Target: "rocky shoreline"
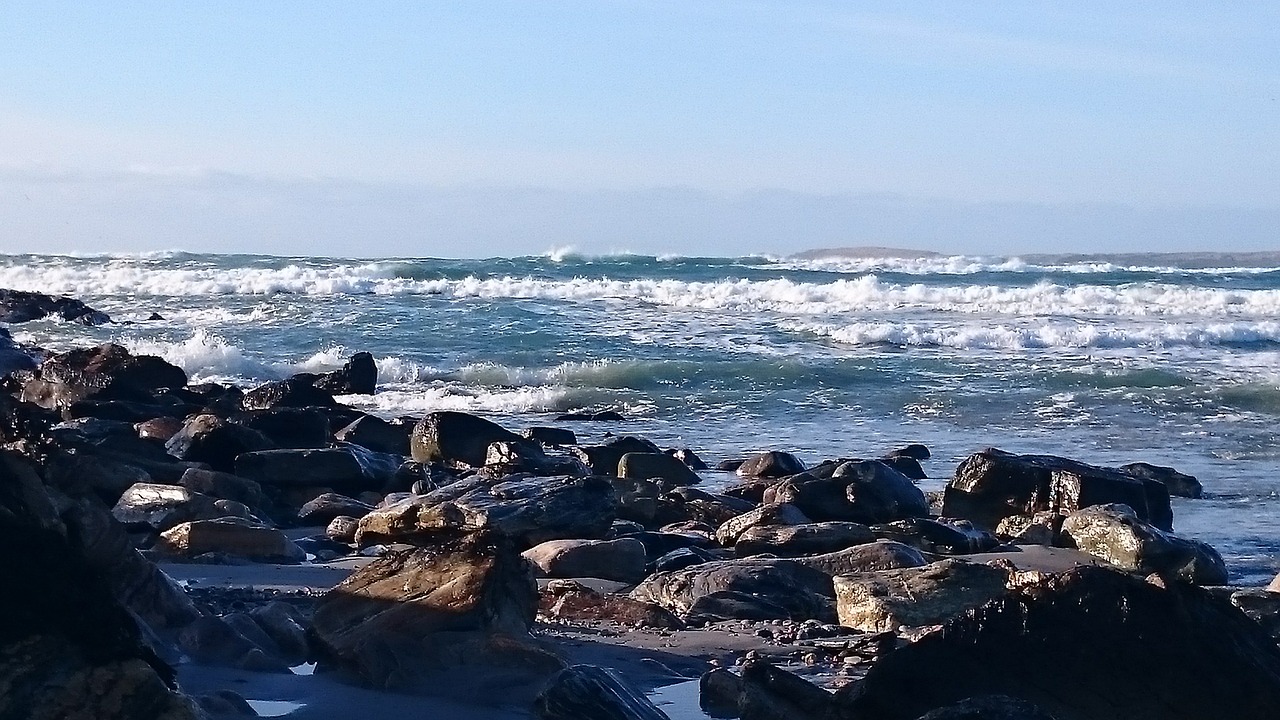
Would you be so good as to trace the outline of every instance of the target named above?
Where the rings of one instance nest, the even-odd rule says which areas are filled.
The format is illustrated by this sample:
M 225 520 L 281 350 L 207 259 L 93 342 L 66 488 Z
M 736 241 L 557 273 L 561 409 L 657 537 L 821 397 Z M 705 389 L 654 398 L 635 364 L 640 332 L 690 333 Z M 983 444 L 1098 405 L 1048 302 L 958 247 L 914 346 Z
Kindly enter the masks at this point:
M 979 450 L 958 465 L 943 493 L 921 492 L 929 449 L 907 444 L 878 458 L 826 460 L 811 466 L 779 448 L 709 466 L 689 448 L 663 448 L 632 434 L 618 415 L 569 415 L 550 425 L 511 429 L 459 411 L 387 420 L 340 403 L 341 396 L 377 392 L 377 366 L 366 352 L 331 374 L 301 374 L 254 388 L 190 383 L 181 368 L 110 344 L 53 354 L 8 343 L 0 351 L 30 359 L 6 364 L 0 403 L 0 521 L 13 592 L 0 631 L 0 718 L 189 718 L 255 715 L 253 700 L 287 703 L 295 718 L 435 712 L 443 717 L 571 719 L 697 717 L 697 709 L 655 706 L 654 688 L 697 681 L 700 706 L 711 716 L 754 719 L 1127 718 L 1271 718 L 1280 704 L 1280 582 L 1269 588 L 1232 587 L 1224 561 L 1210 545 L 1177 535 L 1169 496 L 1199 497 L 1199 482 L 1175 470 L 1142 463 L 1108 469 L 1065 458 Z M 703 477 L 735 478 L 709 491 Z

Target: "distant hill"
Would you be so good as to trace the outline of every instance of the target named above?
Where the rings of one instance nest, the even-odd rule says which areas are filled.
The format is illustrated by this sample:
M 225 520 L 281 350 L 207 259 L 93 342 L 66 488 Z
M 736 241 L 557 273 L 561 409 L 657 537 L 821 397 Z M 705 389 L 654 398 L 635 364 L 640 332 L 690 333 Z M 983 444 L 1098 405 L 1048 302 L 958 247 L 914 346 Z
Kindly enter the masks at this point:
M 819 260 L 837 258 L 902 258 L 907 259 L 941 257 L 941 253 L 909 249 L 874 246 L 860 246 L 856 247 L 828 248 L 813 249 L 794 254 L 790 259 L 809 260 Z

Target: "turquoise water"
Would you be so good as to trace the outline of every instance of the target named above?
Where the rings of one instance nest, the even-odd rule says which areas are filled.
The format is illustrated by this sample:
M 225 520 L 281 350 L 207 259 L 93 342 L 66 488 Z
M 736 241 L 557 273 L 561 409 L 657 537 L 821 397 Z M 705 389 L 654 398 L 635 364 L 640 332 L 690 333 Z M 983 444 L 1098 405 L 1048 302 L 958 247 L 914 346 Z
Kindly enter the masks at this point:
M 477 412 L 513 426 L 544 423 L 563 411 L 613 409 L 630 418 L 624 425 L 581 425 L 581 433 L 638 432 L 664 445 L 686 445 L 711 461 L 758 449 L 790 449 L 812 463 L 826 457 L 873 456 L 908 440 L 931 446 L 928 487 L 940 487 L 960 458 L 982 447 L 1061 454 L 1104 465 L 1146 460 L 1199 475 L 1210 498 L 1176 502 L 1176 530 L 1219 546 L 1239 581 L 1262 582 L 1280 570 L 1280 432 L 1280 257 L 1177 257 L 840 259 L 807 261 L 770 258 L 590 257 L 555 251 L 544 256 L 479 260 L 286 258 L 173 253 L 126 257 L 0 256 L 0 287 L 70 294 L 130 323 L 88 328 L 47 321 L 12 327 L 16 339 L 54 349 L 112 340 L 182 365 L 194 379 L 252 384 L 297 372 L 333 369 L 356 350 L 373 352 L 381 370 L 378 396 L 348 399 L 365 410 L 391 416 L 451 408 Z

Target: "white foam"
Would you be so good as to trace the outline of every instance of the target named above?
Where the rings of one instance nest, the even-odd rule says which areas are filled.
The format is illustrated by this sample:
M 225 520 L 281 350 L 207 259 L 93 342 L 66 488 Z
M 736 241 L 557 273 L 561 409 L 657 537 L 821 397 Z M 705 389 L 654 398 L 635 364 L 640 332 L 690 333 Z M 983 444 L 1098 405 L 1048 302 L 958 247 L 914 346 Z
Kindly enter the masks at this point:
M 571 388 L 560 386 L 532 386 L 509 388 L 490 388 L 448 384 L 414 389 L 384 390 L 373 396 L 343 396 L 343 401 L 365 411 L 389 415 L 406 414 L 418 414 L 441 410 L 453 410 L 482 413 L 504 413 L 558 412 L 596 405 L 611 400 L 604 393 L 583 388 Z M 634 413 L 636 408 L 627 408 Z
M 1205 347 L 1240 344 L 1280 343 L 1280 321 L 1212 323 L 1203 326 L 1190 323 L 1128 324 L 1040 321 L 1021 324 L 964 323 L 943 325 L 906 322 L 864 322 L 842 325 L 797 323 L 784 325 L 785 329 L 824 336 L 847 345 L 869 345 L 886 344 L 921 347 L 947 347 L 963 349 L 1134 348 Z

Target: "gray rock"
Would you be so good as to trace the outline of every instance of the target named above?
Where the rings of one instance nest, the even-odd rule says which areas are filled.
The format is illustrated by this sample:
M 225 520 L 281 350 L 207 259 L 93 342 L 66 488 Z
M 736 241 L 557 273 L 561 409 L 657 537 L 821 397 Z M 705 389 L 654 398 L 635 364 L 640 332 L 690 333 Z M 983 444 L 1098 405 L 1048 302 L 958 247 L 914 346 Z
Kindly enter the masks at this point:
M 122 346 L 108 343 L 93 348 L 79 349 L 52 355 L 41 364 L 38 372 L 22 386 L 21 399 L 49 409 L 66 409 L 79 401 L 91 398 L 103 400 L 127 400 L 150 397 L 152 392 L 162 389 L 182 388 L 187 382 L 186 373 L 181 369 L 155 356 L 135 356 Z
M 337 404 L 330 392 L 315 387 L 316 374 L 300 373 L 284 380 L 265 383 L 245 393 L 241 401 L 241 407 L 245 410 L 265 410 L 280 407 L 330 407 Z
M 1172 467 L 1158 466 L 1143 462 L 1138 462 L 1120 466 L 1119 470 L 1145 480 L 1155 480 L 1165 485 L 1170 495 L 1196 499 L 1201 498 L 1203 494 L 1203 487 L 1196 477 L 1179 472 Z
M 367 352 L 358 352 L 349 358 L 341 369 L 319 375 L 312 384 L 316 387 L 333 394 L 358 394 L 375 395 L 378 376 L 378 369 L 372 355 Z
M 305 553 L 281 531 L 239 518 L 221 518 L 216 520 L 205 520 L 182 523 L 161 534 L 155 546 L 158 552 L 189 558 L 208 553 L 218 553 L 266 562 L 297 563 L 305 560 Z
M 519 436 L 487 420 L 461 412 L 444 411 L 432 413 L 425 417 L 415 426 L 410 441 L 412 459 L 419 462 L 461 463 L 473 467 L 479 467 L 484 465 L 488 448 L 493 442 L 518 442 L 522 440 Z
M 1060 538 L 1065 546 L 1077 548 L 1120 568 L 1143 573 L 1158 573 L 1202 585 L 1221 585 L 1227 583 L 1228 573 L 1220 555 L 1211 547 L 1202 542 L 1178 537 L 1141 520 L 1130 507 L 1122 505 L 1103 505 L 1089 507 L 1071 514 L 1063 521 Z
M 354 543 L 359 526 L 359 519 L 347 516 L 334 517 L 327 526 L 325 533 L 327 537 L 337 542 L 346 543 Z
M 353 493 L 379 489 L 388 483 L 395 475 L 401 464 L 401 457 L 376 453 L 353 445 L 332 448 L 269 450 L 242 453 L 235 460 L 235 474 L 251 479 L 263 486 L 284 487 L 326 487 Z
M 975 528 L 969 521 L 944 518 L 922 518 L 918 517 L 875 526 L 871 529 L 877 537 L 901 542 L 934 554 L 958 555 L 987 552 L 996 548 L 1001 542 L 991 533 Z
M 546 446 L 557 447 L 577 445 L 577 436 L 572 430 L 553 427 L 536 426 L 527 429 L 521 434 L 525 437 Z
M 126 490 L 112 509 L 112 515 L 117 521 L 127 526 L 146 526 L 158 531 L 166 530 L 182 522 L 217 518 L 224 514 L 216 507 L 214 499 L 179 486 L 139 483 Z
M 582 540 L 568 539 L 547 541 L 524 551 L 523 556 L 537 567 L 543 576 L 554 578 L 597 578 L 629 583 L 637 582 L 645 577 L 647 560 L 644 545 L 638 540 L 629 537 L 612 540 Z
M 1062 524 L 1063 516 L 1048 512 L 1043 512 L 1032 515 L 1011 515 L 1002 519 L 996 529 L 996 536 L 1018 544 L 1052 546 L 1056 544 L 1058 533 Z
M 339 516 L 346 516 L 358 519 L 375 509 L 370 505 L 350 497 L 336 493 L 323 493 L 305 504 L 298 510 L 298 520 L 304 524 L 313 525 L 326 525 Z
M 337 440 L 358 445 L 377 452 L 395 454 L 408 457 L 411 453 L 410 440 L 415 423 L 402 420 L 387 421 L 372 415 L 365 415 L 337 431 L 334 435 Z
M 810 519 L 796 506 L 784 503 L 767 503 L 755 509 L 724 522 L 716 531 L 716 539 L 722 546 L 733 547 L 740 536 L 750 528 L 760 525 L 800 525 L 809 523 Z
M 900 626 L 915 627 L 940 624 L 965 611 L 981 605 L 1003 593 L 1009 578 L 1007 571 L 990 565 L 947 559 L 921 567 L 836 576 L 834 583 L 839 624 L 868 632 L 896 631 Z
M 656 604 L 682 618 L 715 614 L 714 620 L 732 617 L 747 619 L 833 620 L 835 616 L 830 576 L 791 560 L 750 558 L 705 563 L 670 572 L 660 572 L 641 582 L 629 595 L 635 599 Z M 712 614 L 706 601 L 727 596 L 737 601 L 731 606 L 719 603 Z
M 594 475 L 613 476 L 617 475 L 622 457 L 629 453 L 645 453 L 660 454 L 661 450 L 651 442 L 642 438 L 631 436 L 617 436 L 600 445 L 578 446 L 571 449 L 572 454 L 585 464 Z
M 857 523 L 832 521 L 828 522 L 791 525 L 760 525 L 749 528 L 739 535 L 734 547 L 737 556 L 744 557 L 768 553 L 780 557 L 791 557 L 834 552 L 874 541 L 876 537 L 867 526 Z
M 922 492 L 908 478 L 879 461 L 852 461 L 839 464 L 828 478 L 809 473 L 802 473 L 783 480 L 765 493 L 765 501 L 786 502 L 796 505 L 812 519 L 850 521 L 871 524 L 884 523 L 906 518 L 928 516 L 928 504 Z
M 257 512 L 266 507 L 268 503 L 260 485 L 252 480 L 228 473 L 191 467 L 182 474 L 179 484 L 191 491 L 217 498 L 240 502 Z

